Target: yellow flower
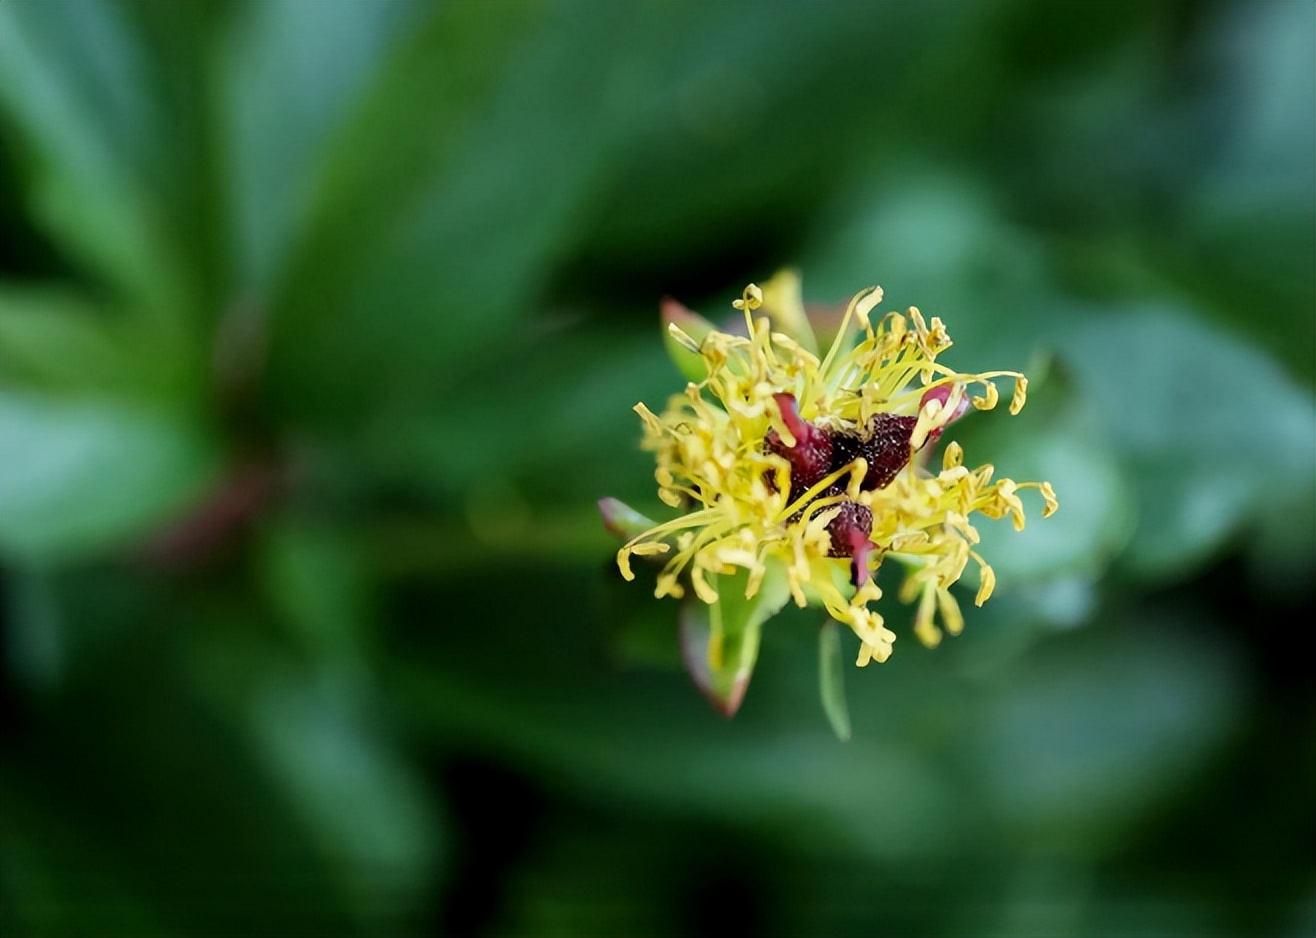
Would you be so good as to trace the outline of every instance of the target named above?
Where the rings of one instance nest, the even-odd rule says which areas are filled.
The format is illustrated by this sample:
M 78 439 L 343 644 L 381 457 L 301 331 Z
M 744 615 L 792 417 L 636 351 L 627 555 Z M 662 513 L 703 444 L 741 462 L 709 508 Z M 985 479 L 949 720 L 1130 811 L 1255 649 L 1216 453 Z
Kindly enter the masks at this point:
M 616 555 L 623 577 L 633 579 L 632 556 L 663 558 L 655 595 L 681 597 L 689 587 L 703 603 L 719 603 L 719 578 L 742 573 L 734 583 L 752 600 L 768 578 L 783 577 L 796 604 L 819 603 L 860 638 L 859 666 L 887 660 L 896 637 L 869 604 L 882 597 L 872 573 L 889 558 L 906 568 L 899 599 L 916 604 L 915 633 L 928 646 L 962 629 L 963 618 L 951 590 L 971 560 L 979 566 L 978 606 L 990 596 L 995 580 L 991 569 L 974 548 L 979 539 L 971 516 L 1010 517 L 1018 530 L 1025 526 L 1020 490 L 1039 489 L 1046 517 L 1058 507 L 1050 483 L 993 480 L 993 465 L 967 469 L 958 443 L 946 446 L 938 473 L 925 469 L 918 455 L 970 406 L 989 411 L 998 403 L 997 379 L 1013 379 L 1012 414 L 1023 407 L 1028 383 L 1019 372 L 956 373 L 935 360 L 952 343 L 939 318 L 925 319 L 918 309 L 888 313 L 874 325 L 868 316 L 883 296 L 879 287 L 868 288 L 852 298 L 827 353 L 820 357 L 799 298 L 798 280 L 790 273 L 776 276 L 764 291 L 751 283 L 734 305 L 744 315 L 745 335 L 716 331 L 688 312 L 686 322 L 703 324 L 696 330 L 669 323 L 670 338 L 685 354 L 697 356 L 705 376 L 671 398 L 659 415 L 641 403 L 635 409 L 644 423 L 644 448 L 655 453 L 658 497 L 684 514 L 632 537 Z

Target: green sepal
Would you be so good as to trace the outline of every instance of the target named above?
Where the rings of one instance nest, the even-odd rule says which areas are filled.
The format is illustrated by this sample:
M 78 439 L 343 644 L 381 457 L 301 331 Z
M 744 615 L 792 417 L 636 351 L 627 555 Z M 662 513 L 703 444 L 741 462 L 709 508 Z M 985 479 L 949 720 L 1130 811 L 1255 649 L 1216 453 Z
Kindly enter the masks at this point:
M 661 303 L 661 314 L 664 342 L 670 357 L 680 372 L 690 381 L 699 382 L 707 378 L 707 369 L 703 358 L 699 353 L 698 348 L 708 334 L 717 330 L 712 323 L 675 300 L 668 298 Z
M 851 737 L 851 727 L 844 687 L 845 664 L 842 656 L 841 635 L 837 621 L 829 618 L 823 624 L 819 633 L 819 670 L 821 703 L 828 720 L 838 739 L 845 741 Z
M 767 315 L 773 328 L 797 342 L 802 347 L 815 355 L 819 354 L 818 341 L 803 302 L 801 281 L 798 271 L 788 268 L 778 272 L 762 287 L 763 301 L 761 311 Z
M 841 328 L 846 308 L 845 304 L 833 305 L 820 305 L 816 304 L 808 307 L 808 318 L 818 344 L 823 349 L 829 349 L 836 340 Z M 848 338 L 853 346 L 854 334 L 848 334 Z M 850 346 L 844 346 L 843 350 L 848 351 Z
M 650 519 L 619 500 L 611 497 L 598 499 L 598 506 L 607 530 L 621 539 L 627 541 L 656 526 L 657 522 Z
M 680 617 L 680 642 L 683 659 L 694 682 L 715 707 L 726 717 L 732 717 L 741 706 L 757 657 L 762 625 L 782 608 L 790 595 L 786 569 L 771 562 L 757 593 L 748 600 L 744 594 L 749 575 L 743 569 L 732 575 L 710 575 L 707 579 L 720 596 L 717 602 L 708 604 L 693 596 L 687 596 L 682 605 Z

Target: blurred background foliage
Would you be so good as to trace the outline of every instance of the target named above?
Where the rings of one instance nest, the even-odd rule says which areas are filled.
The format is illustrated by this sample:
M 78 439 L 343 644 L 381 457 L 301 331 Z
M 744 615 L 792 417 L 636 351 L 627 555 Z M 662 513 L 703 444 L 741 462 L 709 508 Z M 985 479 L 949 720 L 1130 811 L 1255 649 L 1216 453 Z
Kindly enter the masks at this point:
M 1316 569 L 1316 7 L 1304 0 L 1044 3 L 0 3 L 0 595 L 3 625 L 0 929 L 6 934 L 481 934 L 1311 935 L 1316 932 L 1316 698 L 1308 643 Z M 609 494 L 660 514 L 632 403 L 658 404 L 681 385 L 656 329 L 663 294 L 716 317 L 740 287 L 797 264 L 809 298 L 833 302 L 878 281 L 892 309 L 914 304 L 948 322 L 960 370 L 1024 367 L 1035 380 L 1028 410 L 965 421 L 968 461 L 1055 483 L 1062 511 L 1017 537 L 983 533 L 1001 585 L 960 636 L 929 652 L 908 635 L 909 609 L 884 608 L 901 638 L 891 662 L 846 675 L 855 738 L 838 744 L 817 704 L 816 610 L 773 619 L 743 711 L 728 723 L 707 707 L 678 665 L 674 607 L 620 581 L 594 500 Z

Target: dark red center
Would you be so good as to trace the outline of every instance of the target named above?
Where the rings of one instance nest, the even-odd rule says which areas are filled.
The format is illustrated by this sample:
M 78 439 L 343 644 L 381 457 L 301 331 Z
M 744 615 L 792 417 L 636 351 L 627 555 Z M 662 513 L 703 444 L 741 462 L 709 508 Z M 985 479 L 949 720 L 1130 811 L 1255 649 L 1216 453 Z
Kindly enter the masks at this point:
M 910 460 L 910 439 L 918 418 L 888 414 L 875 415 L 862 430 L 854 433 L 826 430 L 803 420 L 794 395 L 782 393 L 775 395 L 785 425 L 795 439 L 794 446 L 788 446 L 776 431 L 770 431 L 764 441 L 767 450 L 786 459 L 790 466 L 790 499 L 797 498 L 830 474 L 863 457 L 868 467 L 860 488 L 875 491 L 888 485 Z M 845 498 L 840 504 L 841 510 L 827 526 L 831 541 L 830 557 L 850 557 L 852 581 L 857 588 L 868 579 L 868 558 L 877 547 L 870 539 L 873 518 L 870 508 Z M 846 478 L 817 493 L 815 498 L 844 496 Z

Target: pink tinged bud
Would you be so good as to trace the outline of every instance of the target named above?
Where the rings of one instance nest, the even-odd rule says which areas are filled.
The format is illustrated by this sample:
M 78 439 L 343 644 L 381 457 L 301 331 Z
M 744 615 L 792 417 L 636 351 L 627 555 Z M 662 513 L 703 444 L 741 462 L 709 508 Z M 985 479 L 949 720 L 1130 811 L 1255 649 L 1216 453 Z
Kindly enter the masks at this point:
M 941 426 L 931 431 L 928 435 L 925 445 L 936 442 L 944 428 L 962 417 L 968 410 L 970 406 L 969 395 L 961 389 L 961 393 L 953 411 Z M 922 396 L 920 400 L 920 409 L 930 401 L 934 400 L 939 401 L 944 408 L 952 394 L 953 386 L 943 384 L 928 389 Z

